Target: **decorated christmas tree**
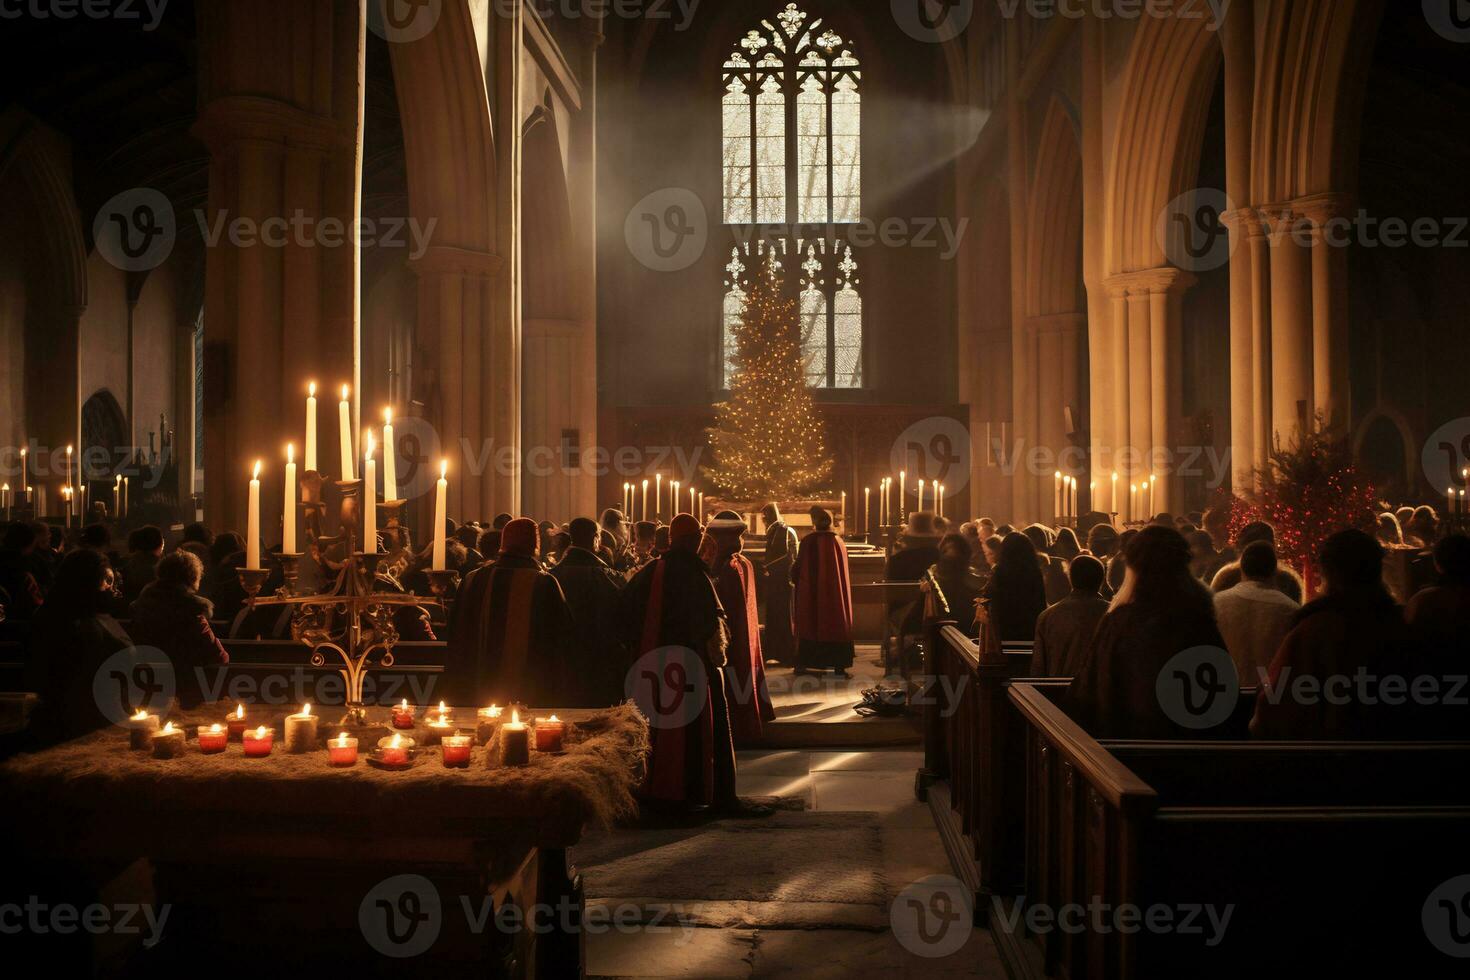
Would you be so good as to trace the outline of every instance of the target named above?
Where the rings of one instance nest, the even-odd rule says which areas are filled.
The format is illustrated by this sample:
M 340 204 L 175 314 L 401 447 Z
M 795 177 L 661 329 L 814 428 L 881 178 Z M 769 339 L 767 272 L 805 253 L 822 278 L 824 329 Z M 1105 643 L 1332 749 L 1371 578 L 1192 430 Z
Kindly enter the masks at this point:
M 1286 448 L 1278 444 L 1257 476 L 1258 486 L 1232 513 L 1231 528 L 1233 537 L 1247 522 L 1262 521 L 1274 527 L 1279 558 L 1305 574 L 1310 596 L 1318 579 L 1317 557 L 1325 541 L 1336 532 L 1353 527 L 1371 534 L 1376 530 L 1376 488 L 1355 469 L 1349 445 L 1329 431 L 1319 417 L 1311 432 L 1299 435 Z
M 728 400 L 716 406 L 716 423 L 709 433 L 713 462 L 707 474 L 729 496 L 741 501 L 785 500 L 817 490 L 830 474 L 833 463 L 826 450 L 824 424 L 818 419 L 807 380 L 797 302 L 783 294 L 775 262 L 768 257 L 762 271 L 749 282 L 741 320 L 734 327 L 733 373 Z

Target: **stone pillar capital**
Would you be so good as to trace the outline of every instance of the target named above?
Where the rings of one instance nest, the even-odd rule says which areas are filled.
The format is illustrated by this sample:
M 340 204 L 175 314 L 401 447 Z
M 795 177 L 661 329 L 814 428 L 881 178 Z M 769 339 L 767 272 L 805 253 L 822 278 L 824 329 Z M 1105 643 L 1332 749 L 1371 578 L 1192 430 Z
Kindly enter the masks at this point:
M 1353 201 L 1349 195 L 1336 193 L 1327 193 L 1302 198 L 1292 202 L 1291 206 L 1295 214 L 1312 223 L 1315 227 L 1320 228 L 1333 219 L 1347 215 L 1351 212 Z
M 1112 298 L 1130 297 L 1141 299 L 1160 294 L 1181 293 L 1192 287 L 1198 280 L 1193 274 L 1172 266 L 1167 266 L 1154 269 L 1116 274 L 1104 280 L 1103 286 Z
M 419 277 L 452 274 L 487 280 L 493 280 L 499 277 L 505 265 L 505 260 L 499 253 L 444 245 L 436 245 L 428 248 L 421 257 L 410 262 L 410 267 Z

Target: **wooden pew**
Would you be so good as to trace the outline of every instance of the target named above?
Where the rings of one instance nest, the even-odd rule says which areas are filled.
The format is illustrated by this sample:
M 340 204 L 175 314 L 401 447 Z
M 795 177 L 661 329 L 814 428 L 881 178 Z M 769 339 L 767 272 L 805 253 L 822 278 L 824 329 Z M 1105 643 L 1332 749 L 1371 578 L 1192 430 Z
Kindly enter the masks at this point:
M 1237 975 L 1249 971 L 1278 975 L 1327 975 L 1393 966 L 1398 976 L 1436 976 L 1457 965 L 1429 944 L 1422 920 L 1423 906 L 1437 885 L 1470 869 L 1470 791 L 1460 776 L 1470 762 L 1470 743 L 1387 743 L 1107 742 L 1094 739 L 1063 712 L 1046 689 L 1016 682 L 1008 693 L 1026 725 L 1025 898 L 992 898 L 991 919 L 998 945 L 1014 975 L 1054 975 L 1074 979 Z M 1231 914 L 1224 932 L 1186 935 L 1177 930 L 1045 929 L 1033 934 L 1026 926 L 1027 909 L 1160 909 L 1179 919 L 1196 905 Z
M 890 663 L 890 649 L 895 641 L 891 627 L 889 611 L 894 605 L 911 602 L 919 596 L 919 582 L 881 582 L 853 583 L 851 587 L 853 603 L 855 641 L 859 643 L 873 643 L 882 645 L 885 668 L 891 672 L 897 663 Z

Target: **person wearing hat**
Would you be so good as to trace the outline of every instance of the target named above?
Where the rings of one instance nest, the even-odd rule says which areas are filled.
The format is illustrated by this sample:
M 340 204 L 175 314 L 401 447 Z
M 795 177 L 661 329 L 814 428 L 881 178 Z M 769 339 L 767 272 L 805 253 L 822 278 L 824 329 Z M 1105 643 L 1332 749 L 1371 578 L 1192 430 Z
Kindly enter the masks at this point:
M 735 512 L 727 510 L 717 514 L 707 527 L 709 538 L 714 542 L 714 555 L 710 565 L 718 596 L 728 619 L 730 639 L 725 670 L 731 729 L 736 746 L 758 743 L 763 734 L 763 724 L 775 719 L 766 680 L 753 565 L 741 552 L 747 525 Z
M 472 571 L 465 579 L 453 608 L 444 682 L 449 691 L 444 698 L 462 704 L 485 704 L 518 701 L 540 706 L 561 705 L 573 686 L 567 656 L 573 622 L 558 581 L 542 569 L 537 559 L 539 531 L 535 521 L 520 517 L 506 523 L 500 533 L 499 553 L 495 561 Z
M 768 503 L 760 512 L 767 528 L 765 554 L 760 570 L 764 605 L 763 655 L 785 666 L 795 665 L 795 644 L 791 605 L 791 573 L 798 550 L 798 539 L 795 531 L 783 521 L 776 503 Z
M 839 677 L 845 677 L 854 660 L 852 597 L 847 553 L 841 537 L 832 530 L 832 515 L 824 509 L 815 506 L 810 510 L 814 529 L 802 543 L 792 572 L 795 630 L 798 645 L 796 673 L 803 674 L 812 670 L 832 669 Z
M 649 703 L 651 748 L 642 796 L 652 804 L 684 808 L 707 807 L 736 816 L 766 815 L 770 809 L 745 805 L 736 795 L 736 764 L 723 680 L 729 631 L 713 583 L 698 553 L 703 535 L 699 521 L 690 514 L 678 514 L 671 523 L 669 552 L 640 569 L 626 589 L 623 616 L 624 634 L 636 662 L 633 681 L 653 689 L 638 688 L 639 704 Z
M 889 557 L 885 573 L 886 580 L 892 582 L 918 581 L 930 567 L 940 559 L 938 544 L 942 536 L 935 527 L 933 514 L 926 512 L 915 512 L 909 515 L 909 522 L 901 531 L 901 548 Z
M 606 707 L 622 702 L 627 664 L 626 649 L 618 630 L 608 627 L 617 621 L 624 581 L 595 551 L 600 527 L 589 518 L 579 517 L 570 522 L 568 533 L 569 544 L 561 561 L 550 573 L 561 586 L 573 618 L 574 638 L 570 653 L 574 669 L 573 685 L 578 695 L 569 704 L 577 706 Z

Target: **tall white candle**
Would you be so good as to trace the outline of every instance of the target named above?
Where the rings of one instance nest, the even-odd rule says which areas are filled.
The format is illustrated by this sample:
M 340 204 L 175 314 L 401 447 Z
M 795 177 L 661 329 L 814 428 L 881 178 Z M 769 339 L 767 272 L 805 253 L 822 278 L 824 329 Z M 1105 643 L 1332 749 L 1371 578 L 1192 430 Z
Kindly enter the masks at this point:
M 20 452 L 21 466 L 21 478 L 20 483 L 21 491 L 29 497 L 31 492 L 28 477 L 28 448 L 22 448 Z
M 846 493 L 844 489 L 840 496 L 840 521 L 844 535 L 848 530 L 846 520 Z
M 122 479 L 121 475 L 116 475 L 115 480 L 113 510 L 114 519 L 121 517 L 121 491 Z
M 641 519 L 647 520 L 649 516 L 648 505 L 648 489 L 649 481 L 645 478 L 642 482 L 641 507 Z
M 1130 522 L 1134 520 L 1137 507 L 1137 500 L 1138 486 L 1135 484 L 1130 484 L 1130 495 L 1128 503 L 1127 515 L 1126 520 Z
M 433 570 L 440 571 L 445 570 L 446 564 L 447 482 L 447 460 L 441 460 L 441 476 L 436 485 L 436 493 L 435 516 L 432 530 L 433 536 Z
M 283 554 L 297 554 L 297 518 L 296 485 L 297 467 L 294 457 L 294 444 L 287 444 L 287 461 L 285 469 L 285 483 L 283 501 Z
M 121 512 L 124 517 L 128 515 L 130 507 L 129 501 L 130 477 L 124 476 L 122 483 L 122 507 Z
M 926 483 L 925 479 L 921 478 L 918 481 L 918 490 L 916 511 L 922 512 L 924 509 L 925 487 Z
M 351 407 L 349 399 L 349 386 L 343 385 L 341 390 L 342 399 L 339 405 L 340 435 L 342 471 L 342 480 L 347 481 L 355 479 L 353 443 L 353 435 L 351 421 Z
M 871 487 L 864 487 L 864 503 L 862 523 L 863 533 L 867 534 L 871 533 Z
M 696 490 L 692 486 L 689 490 L 690 496 L 690 511 L 692 515 L 696 510 Z
M 246 556 L 246 569 L 260 570 L 260 480 L 261 462 L 257 461 L 254 466 L 253 475 L 249 485 L 247 521 Z
M 307 472 L 318 471 L 317 446 L 317 412 L 316 385 L 313 381 L 308 387 L 309 394 L 306 403 L 305 435 L 304 452 L 304 464 Z
M 899 498 L 900 506 L 898 516 L 898 522 L 901 523 L 905 520 L 907 512 L 906 487 L 906 471 L 900 471 L 900 477 Z
M 374 458 L 375 442 L 372 432 L 368 430 L 366 440 L 366 453 L 362 491 L 363 509 L 363 540 L 362 545 L 364 553 L 377 553 L 376 498 L 376 462 Z
M 385 424 L 383 430 L 383 496 L 385 501 L 398 500 L 398 486 L 396 476 L 396 459 L 392 408 L 385 408 Z
M 662 517 L 662 474 L 656 474 L 655 492 L 654 505 L 656 517 Z
M 937 516 L 942 518 L 944 514 L 945 501 L 944 496 L 944 484 L 935 482 L 935 499 Z
M 1118 498 L 1118 483 L 1119 475 L 1115 470 L 1111 475 L 1111 489 L 1109 501 L 1109 508 L 1111 513 L 1117 513 L 1121 510 Z
M 671 481 L 670 504 L 670 519 L 677 514 L 679 507 L 680 481 Z

